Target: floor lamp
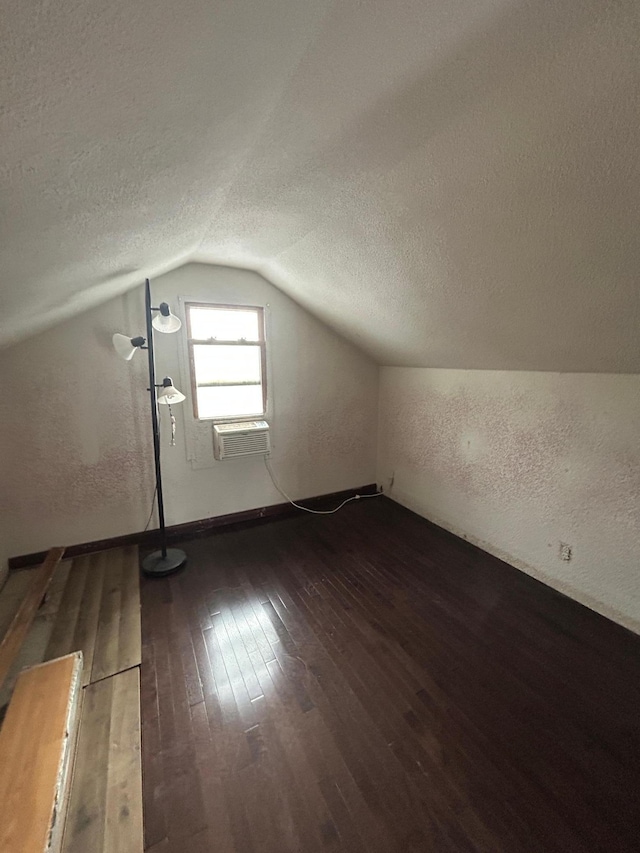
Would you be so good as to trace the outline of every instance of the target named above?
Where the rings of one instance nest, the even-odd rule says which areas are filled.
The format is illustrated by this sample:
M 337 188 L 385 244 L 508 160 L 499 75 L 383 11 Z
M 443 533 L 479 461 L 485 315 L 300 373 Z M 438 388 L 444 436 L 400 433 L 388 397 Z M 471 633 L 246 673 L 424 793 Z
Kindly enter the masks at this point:
M 125 335 L 117 333 L 113 335 L 113 344 L 116 351 L 124 360 L 131 360 L 138 349 L 146 349 L 148 354 L 149 388 L 155 467 L 156 491 L 157 497 L 161 548 L 145 557 L 142 563 L 142 569 L 145 574 L 152 576 L 162 576 L 170 574 L 183 566 L 187 558 L 185 552 L 179 549 L 167 547 L 160 455 L 159 413 L 158 404 L 170 405 L 186 400 L 185 396 L 174 387 L 170 377 L 165 377 L 160 385 L 156 383 L 156 377 L 154 353 L 154 330 L 164 333 L 175 333 L 181 328 L 181 320 L 170 312 L 169 304 L 163 302 L 157 307 L 151 306 L 150 281 L 146 278 L 145 290 L 146 338 L 141 336 L 130 338 Z

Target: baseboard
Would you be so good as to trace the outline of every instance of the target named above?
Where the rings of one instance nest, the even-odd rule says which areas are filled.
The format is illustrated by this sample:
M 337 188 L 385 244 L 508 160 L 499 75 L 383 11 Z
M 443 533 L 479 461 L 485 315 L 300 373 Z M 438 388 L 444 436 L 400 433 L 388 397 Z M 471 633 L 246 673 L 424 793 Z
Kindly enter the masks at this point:
M 300 513 L 300 511 L 287 502 L 228 514 L 201 519 L 170 526 L 166 528 L 168 542 L 173 543 L 206 535 L 221 528 L 246 526 Z M 65 550 L 64 559 L 114 548 L 132 545 L 151 548 L 159 543 L 159 531 L 155 529 L 111 538 L 68 546 Z M 301 500 L 297 502 L 308 508 L 328 508 L 327 504 L 339 503 L 358 494 L 374 494 L 377 490 L 376 484 L 368 484 L 355 489 L 350 489 Z M 10 571 L 42 564 L 48 551 L 42 551 L 9 558 L 8 565 Z
M 424 506 L 410 494 L 395 489 L 394 493 L 385 493 L 385 497 L 437 528 L 472 548 L 480 550 L 496 558 L 507 565 L 518 570 L 557 593 L 599 614 L 609 620 L 636 634 L 640 634 L 640 621 L 632 616 L 586 593 L 578 588 L 549 575 L 542 570 L 506 552 L 493 544 L 461 530 L 447 521 L 428 512 Z

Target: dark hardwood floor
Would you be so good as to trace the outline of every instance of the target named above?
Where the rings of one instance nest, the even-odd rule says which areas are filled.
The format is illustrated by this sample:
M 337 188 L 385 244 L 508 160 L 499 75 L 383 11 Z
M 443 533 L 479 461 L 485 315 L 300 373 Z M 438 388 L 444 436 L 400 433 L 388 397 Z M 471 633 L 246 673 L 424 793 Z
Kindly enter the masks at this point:
M 639 851 L 640 843 L 640 638 L 381 497 L 352 504 L 334 516 L 303 516 L 187 542 L 188 568 L 172 579 L 143 581 L 142 713 L 145 845 L 151 851 L 266 853 L 326 851 L 493 851 L 543 853 Z

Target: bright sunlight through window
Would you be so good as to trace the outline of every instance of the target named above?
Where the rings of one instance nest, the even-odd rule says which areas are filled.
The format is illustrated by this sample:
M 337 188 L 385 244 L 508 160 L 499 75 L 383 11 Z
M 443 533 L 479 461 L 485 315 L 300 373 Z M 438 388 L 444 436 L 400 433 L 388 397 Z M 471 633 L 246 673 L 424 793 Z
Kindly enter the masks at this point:
M 266 357 L 263 308 L 187 303 L 187 326 L 191 377 L 196 419 L 232 419 L 243 417 L 264 416 L 266 409 Z

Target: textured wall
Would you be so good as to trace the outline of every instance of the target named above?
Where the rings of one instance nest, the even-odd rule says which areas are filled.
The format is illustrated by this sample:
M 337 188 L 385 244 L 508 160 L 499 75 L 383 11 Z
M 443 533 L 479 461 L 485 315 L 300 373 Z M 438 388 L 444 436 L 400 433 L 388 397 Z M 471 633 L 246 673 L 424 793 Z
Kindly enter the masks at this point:
M 378 367 L 349 342 L 344 341 L 256 273 L 193 263 L 166 275 L 154 282 L 154 297 L 175 303 L 176 294 L 184 301 L 242 302 L 266 307 L 265 319 L 268 339 L 268 418 L 272 426 L 271 465 L 281 486 L 293 499 L 358 486 L 374 481 L 377 425 Z M 179 448 L 170 448 L 164 453 L 168 508 L 174 523 L 283 501 L 270 483 L 262 458 L 216 462 L 213 457 L 212 428 L 209 422 L 195 422 L 190 403 L 175 408 L 180 433 Z M 169 373 L 184 393 L 190 393 L 185 349 L 169 335 L 156 337 L 158 370 Z
M 638 631 L 640 622 L 640 376 L 385 368 L 381 369 L 378 480 L 388 492 L 392 476 L 391 497 L 586 604 Z M 560 542 L 572 547 L 571 562 L 560 560 Z
M 121 371 L 110 340 L 114 330 L 143 327 L 140 290 L 73 319 L 0 354 L 0 373 L 4 390 L 0 398 L 0 419 L 3 425 L 0 452 L 0 579 L 8 556 L 141 530 L 148 514 L 149 495 L 153 489 L 151 438 L 144 396 L 145 364 L 141 359 L 129 365 L 131 372 Z
M 0 579 L 8 556 L 142 530 L 147 519 L 154 486 L 145 357 L 137 354 L 129 364 L 117 358 L 110 342 L 114 330 L 134 335 L 144 331 L 142 290 L 138 289 L 0 354 L 2 443 L 0 447 Z M 272 464 L 284 486 L 297 498 L 367 484 L 375 479 L 375 440 L 378 370 L 373 363 L 254 273 L 194 265 L 173 273 L 154 284 L 154 301 L 169 300 L 176 305 L 177 296 L 268 305 L 268 350 L 274 446 Z M 167 412 L 163 410 L 163 462 L 167 520 L 169 524 L 281 502 L 268 478 L 262 460 L 213 462 L 211 425 L 195 427 L 189 402 L 177 408 L 179 436 L 176 448 L 168 447 Z M 190 395 L 188 379 L 180 376 L 179 354 L 182 333 L 169 336 L 156 335 L 158 370 L 172 375 L 177 386 Z M 187 437 L 194 452 L 193 466 L 187 459 Z

